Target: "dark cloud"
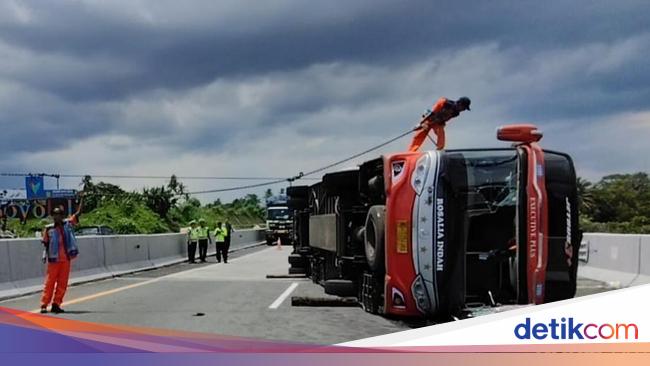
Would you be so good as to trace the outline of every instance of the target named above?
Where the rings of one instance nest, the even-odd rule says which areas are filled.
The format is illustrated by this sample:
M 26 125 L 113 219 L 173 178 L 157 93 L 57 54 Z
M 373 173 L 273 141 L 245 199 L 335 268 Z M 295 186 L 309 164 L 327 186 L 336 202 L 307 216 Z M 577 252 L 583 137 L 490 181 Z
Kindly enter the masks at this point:
M 295 1 L 205 1 L 19 2 L 10 0 L 0 4 L 0 143 L 8 153 L 0 164 L 1 169 L 35 169 L 49 166 L 34 159 L 42 151 L 69 157 L 83 150 L 97 149 L 80 168 L 108 166 L 119 171 L 120 165 L 143 169 L 178 156 L 196 155 L 222 157 L 254 151 L 260 165 L 266 156 L 256 143 L 298 149 L 303 144 L 322 153 L 300 155 L 291 150 L 292 164 L 306 166 L 329 157 L 334 158 L 357 145 L 345 145 L 342 141 L 364 135 L 369 145 L 407 129 L 439 95 L 472 97 L 474 109 L 457 128 L 457 141 L 474 146 L 482 142 L 474 131 L 492 131 L 496 125 L 510 121 L 533 121 L 552 131 L 558 127 L 570 130 L 590 125 L 590 121 L 614 118 L 622 113 L 639 113 L 650 110 L 650 68 L 646 66 L 650 48 L 650 33 L 646 27 L 650 4 L 645 1 L 536 2 L 486 1 L 443 2 L 421 1 L 385 1 L 311 2 Z M 558 133 L 554 144 L 569 143 Z M 123 138 L 118 144 L 105 142 L 111 137 Z M 590 159 L 582 150 L 575 153 Z M 145 146 L 154 150 L 137 150 Z
M 128 67 L 127 73 L 114 72 L 108 64 L 104 71 L 85 76 L 81 80 L 74 78 L 45 80 L 37 72 L 25 81 L 71 99 L 115 99 L 156 88 L 189 88 L 207 83 L 214 79 L 297 69 L 316 63 L 339 62 L 382 63 L 392 64 L 416 60 L 433 52 L 496 40 L 506 47 L 522 46 L 531 51 L 561 46 L 570 47 L 590 42 L 614 42 L 626 36 L 646 29 L 649 5 L 642 2 L 617 3 L 615 9 L 610 2 L 589 2 L 588 6 L 574 5 L 570 7 L 563 1 L 541 2 L 444 2 L 418 1 L 407 2 L 369 1 L 340 4 L 283 1 L 260 3 L 243 1 L 227 3 L 199 2 L 194 5 L 184 4 L 181 10 L 177 2 L 153 2 L 146 8 L 131 2 L 124 2 L 120 11 L 99 3 L 55 2 L 30 3 L 31 21 L 0 23 L 0 38 L 9 43 L 38 53 L 59 54 L 86 61 L 107 60 Z
M 17 87 L 7 86 L 5 95 L 0 96 L 0 145 L 5 153 L 10 157 L 16 153 L 53 150 L 64 147 L 75 141 L 111 131 L 115 123 L 116 114 L 102 104 L 79 104 L 66 102 L 50 95 L 27 90 Z M 0 79 L 0 89 L 4 88 Z

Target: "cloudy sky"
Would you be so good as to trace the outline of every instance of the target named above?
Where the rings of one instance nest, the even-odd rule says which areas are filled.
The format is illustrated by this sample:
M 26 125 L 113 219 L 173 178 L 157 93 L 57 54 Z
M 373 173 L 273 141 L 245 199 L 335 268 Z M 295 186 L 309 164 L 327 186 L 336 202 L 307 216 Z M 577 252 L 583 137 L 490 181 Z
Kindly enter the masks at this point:
M 449 148 L 504 146 L 493 136 L 497 125 L 516 122 L 535 122 L 545 131 L 544 146 L 572 154 L 580 175 L 595 180 L 608 173 L 650 171 L 650 30 L 648 1 L 318 1 L 174 1 L 170 0 L 54 1 L 0 0 L 0 172 L 45 172 L 100 175 L 287 176 L 338 160 L 403 132 L 441 95 L 454 99 L 465 94 L 472 99 L 472 110 L 448 125 Z M 231 181 L 185 181 L 192 190 L 223 188 L 251 182 Z M 130 189 L 161 183 L 159 180 L 111 180 Z M 21 187 L 20 179 L 0 178 L 0 188 Z M 407 138 L 384 148 L 381 152 L 397 151 L 409 144 Z M 202 196 L 227 200 L 242 193 Z M 73 188 L 79 181 L 67 178 L 62 185 Z

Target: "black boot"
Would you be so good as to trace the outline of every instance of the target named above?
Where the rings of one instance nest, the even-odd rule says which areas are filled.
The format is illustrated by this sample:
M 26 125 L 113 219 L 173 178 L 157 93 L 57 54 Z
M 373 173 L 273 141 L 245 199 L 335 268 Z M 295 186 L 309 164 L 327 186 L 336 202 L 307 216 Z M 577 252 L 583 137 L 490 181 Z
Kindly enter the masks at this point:
M 65 313 L 65 311 L 57 304 L 52 304 L 51 308 L 51 312 L 57 314 Z
M 47 307 L 48 306 L 45 305 L 41 306 L 40 313 L 42 314 L 46 314 L 47 312 Z

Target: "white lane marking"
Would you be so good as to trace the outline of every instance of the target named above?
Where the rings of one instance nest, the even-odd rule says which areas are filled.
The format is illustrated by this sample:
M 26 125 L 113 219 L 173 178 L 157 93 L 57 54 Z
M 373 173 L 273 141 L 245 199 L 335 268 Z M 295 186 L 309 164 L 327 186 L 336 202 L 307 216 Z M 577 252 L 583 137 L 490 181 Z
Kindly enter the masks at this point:
M 109 290 L 96 293 L 67 301 L 62 304 L 62 306 L 80 303 L 83 302 L 127 290 L 158 282 L 165 279 L 177 277 L 181 275 L 190 273 L 205 269 L 210 267 L 210 265 L 206 266 L 195 268 L 173 273 L 141 282 Z M 259 252 L 255 252 L 243 255 L 234 259 L 240 259 L 257 254 L 265 251 L 263 250 Z M 40 308 L 30 311 L 34 313 L 40 312 Z M 212 264 L 216 266 L 216 263 Z
M 294 282 L 269 306 L 269 309 L 277 309 L 296 288 L 300 285 L 296 282 Z
M 614 289 L 606 285 L 579 285 L 578 284 L 577 289 Z

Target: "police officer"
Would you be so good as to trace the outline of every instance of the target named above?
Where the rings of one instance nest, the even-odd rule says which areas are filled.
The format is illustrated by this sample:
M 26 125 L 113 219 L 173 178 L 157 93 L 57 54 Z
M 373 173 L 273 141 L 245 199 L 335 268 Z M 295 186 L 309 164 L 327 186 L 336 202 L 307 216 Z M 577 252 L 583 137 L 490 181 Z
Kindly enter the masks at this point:
M 227 220 L 225 224 L 226 233 L 225 240 L 225 249 L 226 255 L 229 251 L 231 241 L 231 237 L 234 230 L 232 226 L 228 220 Z
M 209 230 L 206 224 L 206 220 L 202 218 L 198 222 L 199 224 L 196 230 L 198 231 L 198 238 L 199 256 L 202 263 L 206 263 L 207 254 L 209 239 Z
M 214 235 L 216 247 L 216 257 L 217 263 L 221 263 L 221 259 L 223 256 L 224 263 L 227 263 L 227 253 L 225 240 L 226 234 L 226 229 L 221 222 L 218 222 L 214 231 Z
M 189 222 L 190 226 L 188 233 L 188 259 L 189 263 L 195 263 L 195 256 L 200 233 L 198 229 L 196 221 L 194 220 Z

